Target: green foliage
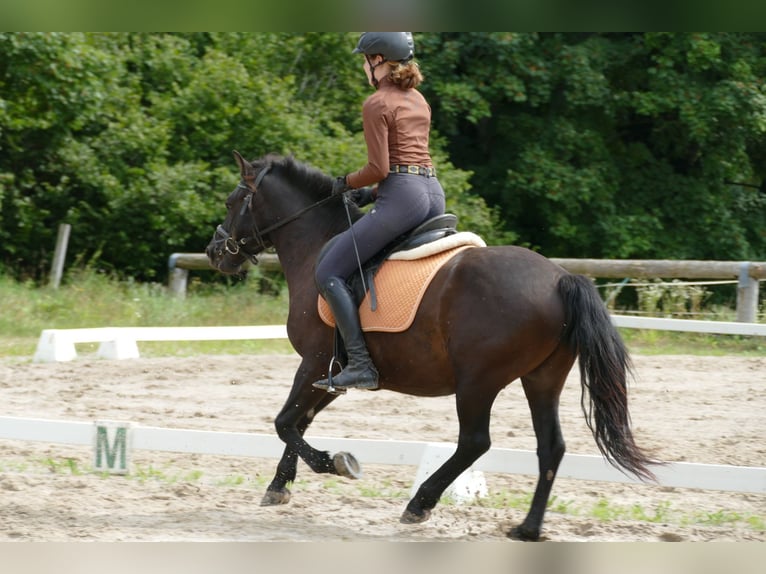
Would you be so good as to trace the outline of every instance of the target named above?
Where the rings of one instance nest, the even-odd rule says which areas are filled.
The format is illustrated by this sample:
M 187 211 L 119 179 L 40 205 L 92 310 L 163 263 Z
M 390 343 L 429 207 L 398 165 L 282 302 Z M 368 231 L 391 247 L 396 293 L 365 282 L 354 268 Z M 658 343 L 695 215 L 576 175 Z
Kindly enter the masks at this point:
M 422 88 L 433 109 L 433 152 L 448 199 L 448 209 L 458 214 L 462 228 L 477 231 L 490 243 L 522 243 L 551 256 L 642 258 L 761 259 L 766 248 L 766 35 L 757 33 L 420 33 L 415 36 L 416 52 L 426 79 Z M 251 158 L 271 152 L 290 154 L 333 175 L 356 169 L 366 160 L 360 109 L 369 92 L 360 57 L 350 55 L 356 33 L 0 33 L 0 271 L 41 283 L 50 268 L 58 224 L 72 224 L 68 261 L 141 281 L 165 280 L 168 256 L 174 252 L 201 252 L 223 214 L 223 199 L 237 180 L 232 148 Z
M 238 176 L 230 152 L 235 148 L 251 158 L 272 152 L 290 154 L 331 174 L 357 169 L 367 158 L 361 131 L 361 103 L 369 92 L 359 59 L 350 56 L 355 34 L 194 33 L 46 34 L 4 33 L 0 35 L 0 199 L 0 270 L 41 281 L 50 265 L 58 224 L 72 224 L 69 258 L 99 269 L 140 280 L 163 280 L 171 252 L 201 252 L 222 215 L 224 198 Z M 443 177 L 456 185 L 456 195 L 467 199 L 465 208 L 453 201 L 454 209 L 470 225 L 491 236 L 494 217 L 480 199 L 467 197 L 467 174 L 451 166 L 445 158 Z
M 766 250 L 766 122 L 766 44 L 764 34 L 731 33 L 555 34 L 463 33 L 430 35 L 419 45 L 431 79 L 426 90 L 434 104 L 435 124 L 449 141 L 448 152 L 456 166 L 473 172 L 472 187 L 502 214 L 506 228 L 518 233 L 520 241 L 542 250 L 548 256 L 574 257 L 740 259 L 761 258 Z
M 687 285 L 677 280 L 667 283 L 660 280 L 654 280 L 647 285 L 637 288 L 638 302 L 638 311 L 654 317 L 661 312 L 664 316 L 679 317 L 690 315 L 699 315 L 702 309 L 702 304 L 709 295 L 708 291 L 703 287 L 696 285 Z

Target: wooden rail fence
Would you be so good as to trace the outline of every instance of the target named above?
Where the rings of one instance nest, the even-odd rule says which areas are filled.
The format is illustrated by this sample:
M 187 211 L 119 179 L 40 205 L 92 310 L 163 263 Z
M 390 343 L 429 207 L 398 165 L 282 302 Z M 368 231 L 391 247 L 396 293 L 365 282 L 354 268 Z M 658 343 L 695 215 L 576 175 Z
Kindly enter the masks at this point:
M 614 260 L 552 258 L 550 259 L 571 272 L 585 275 L 596 278 L 645 278 L 724 279 L 737 280 L 737 322 L 756 322 L 758 317 L 759 281 L 766 279 L 766 262 L 718 261 L 692 260 Z M 192 253 L 173 253 L 169 259 L 169 289 L 180 297 L 185 295 L 189 270 L 211 270 L 206 254 Z M 259 266 L 269 271 L 280 270 L 279 258 L 274 254 L 262 254 L 259 258 Z

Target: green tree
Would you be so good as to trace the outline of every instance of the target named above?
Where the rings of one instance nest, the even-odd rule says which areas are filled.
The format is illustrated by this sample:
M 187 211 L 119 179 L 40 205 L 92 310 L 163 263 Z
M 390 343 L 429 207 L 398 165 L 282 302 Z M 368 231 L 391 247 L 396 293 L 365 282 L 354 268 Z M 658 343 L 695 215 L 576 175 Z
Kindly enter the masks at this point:
M 351 34 L 192 33 L 46 34 L 0 33 L 0 268 L 18 277 L 42 279 L 49 268 L 59 222 L 73 224 L 69 256 L 102 269 L 140 280 L 164 279 L 168 256 L 175 251 L 201 252 L 223 214 L 223 200 L 239 177 L 230 152 L 235 148 L 251 158 L 272 152 L 289 154 L 332 175 L 358 168 L 366 159 L 360 110 L 368 91 L 359 58 L 350 55 L 356 36 Z M 454 186 L 451 205 L 464 222 L 491 236 L 496 217 L 480 198 L 468 194 L 467 173 L 453 167 L 446 154 L 437 148 L 442 178 Z
M 472 171 L 472 188 L 500 211 L 506 227 L 518 233 L 520 240 L 552 256 L 705 258 L 730 259 L 761 257 L 765 250 L 766 189 L 763 157 L 766 107 L 764 81 L 765 49 L 764 34 L 563 34 L 457 33 L 428 35 L 421 44 L 423 59 L 429 62 L 431 98 L 435 103 L 435 125 L 450 142 L 448 150 L 457 167 Z

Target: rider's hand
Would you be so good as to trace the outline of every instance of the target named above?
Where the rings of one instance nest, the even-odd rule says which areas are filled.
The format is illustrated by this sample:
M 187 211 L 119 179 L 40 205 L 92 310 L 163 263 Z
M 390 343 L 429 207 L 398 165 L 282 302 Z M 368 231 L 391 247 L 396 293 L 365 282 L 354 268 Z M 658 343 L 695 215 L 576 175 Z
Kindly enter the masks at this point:
M 363 187 L 365 188 L 354 189 L 348 192 L 348 196 L 351 201 L 355 203 L 358 207 L 362 207 L 374 202 L 376 198 L 375 193 L 375 188 L 371 187 Z
M 336 195 L 341 194 L 347 191 L 351 188 L 347 182 L 346 176 L 338 176 L 333 183 L 332 191 L 331 195 Z

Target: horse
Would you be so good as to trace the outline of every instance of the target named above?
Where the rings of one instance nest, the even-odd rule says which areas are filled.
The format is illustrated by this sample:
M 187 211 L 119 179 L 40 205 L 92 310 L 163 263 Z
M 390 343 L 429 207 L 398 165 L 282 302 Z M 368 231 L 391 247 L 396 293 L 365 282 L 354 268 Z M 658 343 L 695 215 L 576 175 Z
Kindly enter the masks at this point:
M 459 425 L 456 450 L 416 491 L 401 515 L 400 522 L 411 524 L 427 521 L 446 488 L 490 448 L 490 411 L 500 390 L 519 378 L 529 407 L 536 439 L 539 475 L 530 508 L 523 522 L 506 533 L 512 539 L 538 541 L 552 486 L 565 449 L 558 413 L 559 397 L 571 368 L 579 358 L 582 410 L 600 452 L 611 465 L 644 481 L 656 480 L 649 467 L 654 463 L 635 442 L 631 429 L 626 385 L 632 373 L 631 358 L 593 282 L 585 276 L 572 274 L 540 254 L 518 246 L 489 246 L 461 250 L 435 274 L 408 329 L 400 333 L 366 332 L 365 339 L 379 374 L 379 389 L 432 398 L 454 394 Z M 206 249 L 211 267 L 228 275 L 242 275 L 245 262 L 255 263 L 264 249 L 275 249 L 283 270 L 289 294 L 288 338 L 301 360 L 284 406 L 274 419 L 275 431 L 286 446 L 261 505 L 288 504 L 299 457 L 315 472 L 357 478 L 360 466 L 351 453 L 330 453 L 312 448 L 303 435 L 316 416 L 339 396 L 311 385 L 326 376 L 335 350 L 333 329 L 322 321 L 317 309 L 318 292 L 314 279 L 315 262 L 322 246 L 363 214 L 358 207 L 331 193 L 333 178 L 293 157 L 269 154 L 249 162 L 234 150 L 241 180 L 226 200 L 227 213 Z

